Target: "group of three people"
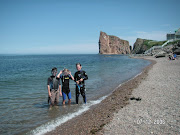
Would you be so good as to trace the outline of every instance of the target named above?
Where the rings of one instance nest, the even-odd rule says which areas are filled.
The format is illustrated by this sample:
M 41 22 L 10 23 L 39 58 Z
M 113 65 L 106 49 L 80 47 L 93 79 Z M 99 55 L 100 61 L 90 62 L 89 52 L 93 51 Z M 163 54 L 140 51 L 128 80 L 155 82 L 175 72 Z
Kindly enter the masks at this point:
M 82 67 L 80 63 L 77 63 L 76 66 L 77 71 L 74 75 L 74 78 L 71 73 L 68 69 L 64 69 L 64 70 L 59 72 L 59 74 L 57 74 L 57 68 L 55 67 L 51 69 L 52 76 L 49 77 L 47 82 L 48 94 L 48 103 L 51 105 L 57 105 L 59 102 L 59 96 L 62 96 L 63 98 L 63 105 L 65 105 L 66 95 L 68 98 L 68 104 L 71 104 L 71 94 L 69 85 L 69 81 L 70 79 L 75 81 L 76 83 L 76 92 L 75 90 L 76 98 L 76 104 L 78 104 L 79 100 L 79 95 L 81 94 L 83 98 L 84 102 L 85 103 L 86 103 L 85 84 L 85 80 L 89 79 L 88 78 L 88 76 L 85 71 L 82 70 Z M 62 92 L 61 89 L 61 83 L 62 81 Z M 61 79 L 61 82 L 60 81 Z

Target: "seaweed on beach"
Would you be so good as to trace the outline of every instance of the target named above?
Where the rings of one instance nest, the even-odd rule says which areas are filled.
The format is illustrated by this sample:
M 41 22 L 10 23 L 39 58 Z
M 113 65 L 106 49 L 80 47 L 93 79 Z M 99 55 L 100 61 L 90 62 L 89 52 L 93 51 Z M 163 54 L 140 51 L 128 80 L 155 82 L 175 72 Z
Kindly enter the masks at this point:
M 142 101 L 141 100 L 141 98 L 140 97 L 136 98 L 135 97 L 131 97 L 130 100 Z

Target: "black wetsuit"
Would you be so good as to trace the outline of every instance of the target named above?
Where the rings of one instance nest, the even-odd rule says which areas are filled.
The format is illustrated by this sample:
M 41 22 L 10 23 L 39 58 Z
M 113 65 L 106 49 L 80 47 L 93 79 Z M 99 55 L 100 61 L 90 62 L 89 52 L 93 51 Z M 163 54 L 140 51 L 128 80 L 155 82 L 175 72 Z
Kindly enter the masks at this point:
M 85 88 L 85 80 L 89 79 L 88 78 L 88 76 L 85 71 L 81 70 L 82 71 L 77 71 L 74 76 L 74 80 L 75 82 L 80 80 L 82 77 L 83 81 L 78 84 L 76 84 L 76 102 L 78 105 L 79 95 L 80 94 L 81 94 L 83 98 L 84 102 L 85 103 L 86 103 L 86 99 Z
M 60 79 L 61 77 L 62 85 L 62 91 L 66 94 L 68 94 L 70 92 L 69 83 L 69 79 L 72 79 L 70 75 L 62 75 L 61 73 Z

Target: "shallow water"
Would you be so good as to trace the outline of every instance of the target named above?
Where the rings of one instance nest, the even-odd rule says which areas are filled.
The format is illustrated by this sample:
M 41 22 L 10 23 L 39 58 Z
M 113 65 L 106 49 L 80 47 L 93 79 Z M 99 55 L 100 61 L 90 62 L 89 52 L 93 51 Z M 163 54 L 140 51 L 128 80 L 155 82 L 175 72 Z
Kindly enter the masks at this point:
M 6 56 L 0 56 L 0 93 L 0 134 L 39 134 L 44 134 L 46 125 L 54 127 L 71 118 L 81 113 L 87 109 L 92 105 L 100 102 L 102 97 L 110 93 L 121 83 L 128 80 L 136 75 L 141 72 L 144 67 L 150 64 L 150 62 L 145 60 L 139 59 L 132 59 L 127 56 L 119 55 L 97 55 L 92 55 L 28 55 Z M 47 79 L 51 74 L 51 67 L 58 67 L 58 72 L 64 68 L 68 68 L 72 72 L 73 76 L 76 71 L 75 63 L 81 62 L 83 69 L 88 73 L 89 78 L 86 82 L 86 87 L 87 103 L 85 106 L 82 102 L 82 97 L 80 96 L 81 103 L 78 105 L 75 104 L 75 83 L 72 81 L 70 81 L 70 85 L 72 96 L 72 105 L 63 107 L 60 102 L 58 107 L 49 108 L 47 101 Z M 59 99 L 62 101 L 62 98 Z

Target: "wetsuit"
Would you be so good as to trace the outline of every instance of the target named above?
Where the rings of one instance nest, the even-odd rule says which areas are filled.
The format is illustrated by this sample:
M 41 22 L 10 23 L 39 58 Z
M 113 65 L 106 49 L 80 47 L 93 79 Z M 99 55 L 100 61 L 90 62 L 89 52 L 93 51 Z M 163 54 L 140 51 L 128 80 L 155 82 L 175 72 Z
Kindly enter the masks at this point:
M 50 98 L 48 95 L 48 104 L 50 100 L 51 102 L 51 104 L 54 105 L 54 103 L 58 103 L 59 101 L 59 92 L 58 88 L 59 90 L 59 85 L 61 85 L 60 80 L 60 79 L 55 76 L 50 76 L 47 81 L 47 85 L 51 86 L 50 87 L 50 91 L 52 96 Z
M 79 95 L 80 94 L 81 94 L 83 98 L 84 102 L 85 103 L 86 103 L 86 99 L 85 88 L 85 80 L 89 79 L 88 78 L 88 76 L 85 71 L 81 70 L 82 71 L 77 71 L 74 76 L 74 80 L 75 82 L 80 80 L 82 77 L 83 81 L 78 84 L 76 84 L 76 102 L 78 105 Z
M 70 75 L 65 75 L 61 74 L 60 76 L 62 83 L 62 90 L 63 100 L 67 99 L 66 98 L 66 94 L 68 97 L 68 99 L 71 99 L 71 94 L 69 86 L 69 79 L 72 79 Z

